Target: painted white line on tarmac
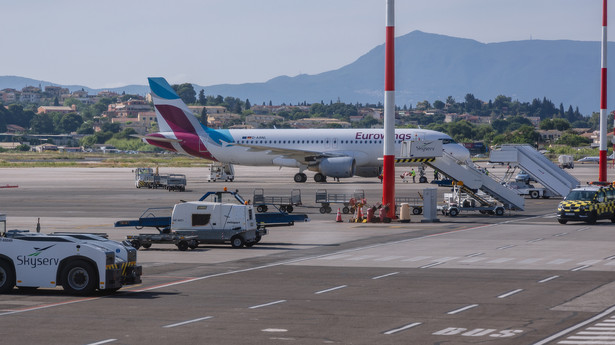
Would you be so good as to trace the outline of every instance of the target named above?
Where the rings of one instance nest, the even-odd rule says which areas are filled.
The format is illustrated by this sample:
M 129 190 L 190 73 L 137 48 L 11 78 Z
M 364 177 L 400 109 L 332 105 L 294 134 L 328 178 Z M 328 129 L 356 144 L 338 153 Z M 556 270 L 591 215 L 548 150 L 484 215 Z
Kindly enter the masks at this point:
M 591 267 L 591 265 L 584 265 L 582 266 L 581 266 L 571 269 L 571 271 L 578 271 Z
M 328 289 L 319 291 L 314 293 L 315 294 L 321 294 L 333 291 L 340 289 L 345 288 L 348 286 L 346 285 L 343 285 L 335 287 Z
M 587 325 L 596 321 L 614 312 L 615 310 L 615 306 L 612 307 L 597 315 L 580 323 L 579 323 L 561 331 L 551 336 L 531 345 L 543 345 L 547 344 L 556 339 Z
M 276 301 L 264 304 L 253 306 L 249 307 L 249 309 L 255 309 L 263 307 L 265 307 L 277 304 L 286 302 L 286 300 L 280 300 Z
M 109 343 L 116 341 L 118 340 L 116 339 L 109 339 L 105 340 L 94 343 L 86 344 L 89 345 L 99 345 Z
M 557 275 L 553 276 L 543 279 L 537 282 L 539 283 L 543 283 L 559 278 L 559 277 L 560 276 Z
M 411 328 L 414 327 L 418 326 L 422 324 L 421 322 L 415 322 L 401 327 L 384 332 L 384 334 L 389 335 L 397 333 Z
M 181 322 L 173 324 L 163 326 L 163 328 L 171 328 L 188 324 L 205 320 L 213 318 L 213 316 L 206 316 L 208 317 L 204 317 L 186 321 Z
M 448 315 L 452 315 L 468 310 L 476 307 L 480 305 L 478 304 L 473 304 L 448 312 L 447 313 Z
M 522 289 L 518 289 L 511 291 L 498 296 L 496 297 L 499 298 L 506 298 L 513 295 L 521 292 L 525 290 Z
M 371 279 L 375 280 L 391 276 L 399 274 L 401 272 L 391 272 L 393 273 L 389 273 L 384 275 L 374 277 Z

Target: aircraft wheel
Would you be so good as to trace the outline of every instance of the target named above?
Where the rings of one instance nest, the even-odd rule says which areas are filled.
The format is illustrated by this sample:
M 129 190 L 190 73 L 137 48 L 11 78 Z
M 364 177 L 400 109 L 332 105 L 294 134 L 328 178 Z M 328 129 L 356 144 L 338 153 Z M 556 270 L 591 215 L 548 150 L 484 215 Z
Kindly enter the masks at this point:
M 318 183 L 326 182 L 326 176 L 320 173 L 316 173 L 314 176 L 314 181 Z
M 297 183 L 302 183 L 306 182 L 307 178 L 307 175 L 303 173 L 298 173 L 294 175 L 294 181 Z

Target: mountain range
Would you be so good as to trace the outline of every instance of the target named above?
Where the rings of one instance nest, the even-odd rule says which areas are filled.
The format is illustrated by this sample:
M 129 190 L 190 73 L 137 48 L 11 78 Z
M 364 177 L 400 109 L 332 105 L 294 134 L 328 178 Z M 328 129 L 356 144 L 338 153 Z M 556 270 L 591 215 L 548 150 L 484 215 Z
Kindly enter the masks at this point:
M 558 106 L 561 102 L 566 109 L 571 105 L 587 115 L 599 110 L 600 70 L 600 42 L 561 40 L 525 40 L 486 44 L 474 40 L 414 31 L 395 39 L 396 69 L 395 85 L 397 106 L 414 105 L 421 101 L 446 100 L 450 95 L 458 102 L 463 102 L 466 94 L 470 93 L 479 99 L 487 101 L 499 95 L 504 95 L 523 102 L 530 102 L 535 98 L 547 98 Z M 337 101 L 348 103 L 374 103 L 383 102 L 384 72 L 384 44 L 376 47 L 353 62 L 338 69 L 313 75 L 281 76 L 262 83 L 226 84 L 204 86 L 194 85 L 196 92 L 204 89 L 206 95 L 220 95 L 249 99 L 252 105 L 270 101 L 274 104 L 289 104 Z M 12 76 L 0 76 L 0 89 L 9 88 L 19 89 L 28 85 L 58 85 L 48 82 Z M 150 91 L 146 85 L 130 85 L 108 90 L 136 94 L 144 94 Z M 77 85 L 61 85 L 71 90 L 84 89 L 92 94 L 102 90 Z M 615 66 L 615 57 L 611 54 L 606 66 Z M 608 104 L 614 105 L 615 98 L 609 97 Z M 613 43 L 608 43 L 608 49 L 613 53 Z

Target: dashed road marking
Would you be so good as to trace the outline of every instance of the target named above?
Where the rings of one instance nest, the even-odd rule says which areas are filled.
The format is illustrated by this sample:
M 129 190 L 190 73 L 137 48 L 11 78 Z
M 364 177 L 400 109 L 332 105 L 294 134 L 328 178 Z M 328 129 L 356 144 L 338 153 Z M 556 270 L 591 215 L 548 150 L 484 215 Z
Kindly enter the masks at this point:
M 252 306 L 248 308 L 250 309 L 256 309 L 269 306 L 286 302 L 286 300 L 279 300 L 277 301 L 276 301 L 264 304 Z
M 321 294 L 337 290 L 348 287 L 346 286 L 348 285 L 343 285 L 339 286 L 316 292 L 313 294 Z
M 422 324 L 421 322 L 415 322 L 401 327 L 384 332 L 384 334 L 389 335 L 397 333 L 414 327 L 418 326 Z
M 386 274 L 379 276 L 374 277 L 371 279 L 375 280 L 391 276 L 399 274 L 399 272 L 393 272 L 391 273 Z
M 497 296 L 497 298 L 506 298 L 513 295 L 521 292 L 525 290 L 522 289 L 517 289 Z
M 477 304 L 472 304 L 467 306 L 451 311 L 447 312 L 448 315 L 452 315 L 468 310 L 476 307 L 480 305 Z
M 214 317 L 212 316 L 205 316 L 207 317 L 203 317 L 195 319 L 185 321 L 173 324 L 163 326 L 163 328 L 171 328 L 197 322 L 210 319 Z

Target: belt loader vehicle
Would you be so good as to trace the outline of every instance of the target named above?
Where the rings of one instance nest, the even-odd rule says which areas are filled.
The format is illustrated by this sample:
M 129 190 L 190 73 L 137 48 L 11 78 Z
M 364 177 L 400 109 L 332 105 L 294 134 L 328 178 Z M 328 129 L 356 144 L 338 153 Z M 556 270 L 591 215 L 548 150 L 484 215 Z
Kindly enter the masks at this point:
M 80 240 L 73 237 L 56 235 L 48 235 L 36 233 L 15 233 L 8 237 L 0 237 L 0 293 L 10 292 L 14 286 L 23 287 L 35 287 L 51 288 L 61 285 L 69 294 L 82 295 L 87 295 L 92 293 L 97 289 L 104 292 L 115 292 L 123 286 L 141 283 L 142 268 L 136 264 L 136 251 L 126 250 L 126 260 L 122 259 L 117 251 L 117 246 L 103 245 L 98 244 L 96 240 Z

